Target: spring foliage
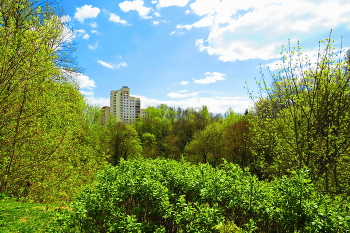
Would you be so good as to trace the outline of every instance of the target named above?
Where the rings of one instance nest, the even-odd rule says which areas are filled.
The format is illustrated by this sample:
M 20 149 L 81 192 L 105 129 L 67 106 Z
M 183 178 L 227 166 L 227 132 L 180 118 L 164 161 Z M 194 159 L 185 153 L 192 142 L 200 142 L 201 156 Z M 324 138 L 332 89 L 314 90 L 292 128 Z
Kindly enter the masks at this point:
M 330 36 L 326 41 L 321 41 L 317 59 L 314 64 L 302 54 L 300 46 L 293 48 L 284 48 L 283 57 L 279 71 L 272 75 L 273 84 L 270 89 L 265 81 L 261 83 L 261 89 L 263 93 L 256 102 L 255 117 L 251 122 L 255 137 L 252 138 L 253 145 L 252 150 L 255 155 L 259 157 L 260 165 L 267 175 L 278 176 L 289 171 L 299 169 L 306 166 L 310 171 L 310 177 L 320 188 L 329 193 L 349 193 L 349 162 L 350 143 L 348 139 L 350 132 L 350 108 L 349 93 L 350 73 L 349 53 L 333 47 L 333 41 Z
M 350 226 L 349 212 L 350 176 L 349 161 L 350 143 L 348 139 L 350 132 L 349 70 L 350 53 L 331 47 L 333 42 L 329 37 L 320 48 L 317 62 L 313 64 L 302 56 L 300 47 L 284 49 L 280 70 L 272 75 L 273 83 L 271 89 L 263 81 L 260 86 L 263 93 L 259 97 L 253 110 L 243 115 L 230 111 L 224 116 L 211 114 L 206 106 L 199 108 L 177 109 L 162 105 L 145 109 L 145 115 L 133 125 L 125 125 L 110 116 L 108 123 L 103 121 L 100 109 L 86 104 L 73 77 L 79 70 L 72 56 L 74 49 L 67 26 L 62 20 L 58 3 L 54 0 L 0 0 L 0 194 L 23 200 L 66 203 L 85 186 L 89 186 L 72 206 L 73 210 L 65 212 L 57 219 L 55 228 L 67 232 L 315 232 L 347 232 Z M 89 187 L 92 177 L 107 162 L 111 163 L 98 176 L 94 184 Z M 183 158 L 197 165 L 185 162 Z
M 115 167 L 108 167 L 99 174 L 96 185 L 86 190 L 78 200 L 72 205 L 73 211 L 62 214 L 57 222 L 64 232 L 244 232 L 252 232 L 255 228 L 256 232 L 345 232 L 350 228 L 349 202 L 338 199 L 332 199 L 325 194 L 316 191 L 309 178 L 309 171 L 303 170 L 294 172 L 292 176 L 269 182 L 259 180 L 248 172 L 243 170 L 236 165 L 225 163 L 215 168 L 207 164 L 195 165 L 182 161 L 178 162 L 172 160 L 158 159 L 137 159 L 139 160 L 122 161 Z
M 84 99 L 79 92 L 78 88 L 68 74 L 78 71 L 74 60 L 71 55 L 74 51 L 73 43 L 69 42 L 66 27 L 59 15 L 59 6 L 56 1 L 0 0 L 0 7 L 0 149 L 0 193 L 5 193 L 9 195 L 38 201 L 69 200 L 78 187 L 86 180 L 101 161 L 99 157 L 95 156 L 93 148 L 82 143 L 88 129 L 82 124 L 85 106 Z

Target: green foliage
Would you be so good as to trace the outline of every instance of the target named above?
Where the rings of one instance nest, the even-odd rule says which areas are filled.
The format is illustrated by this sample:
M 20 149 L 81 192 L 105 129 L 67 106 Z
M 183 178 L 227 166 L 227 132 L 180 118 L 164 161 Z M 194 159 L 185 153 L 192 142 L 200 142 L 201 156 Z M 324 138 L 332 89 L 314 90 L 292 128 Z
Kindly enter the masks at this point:
M 0 193 L 0 200 L 2 200 L 6 198 L 8 198 L 6 194 L 2 193 Z
M 193 136 L 203 130 L 212 123 L 222 121 L 221 115 L 219 114 L 215 116 L 209 112 L 208 106 L 203 106 L 200 108 L 192 108 L 182 109 L 178 107 L 177 109 L 161 104 L 155 108 L 153 107 L 149 107 L 144 110 L 144 116 L 139 121 L 135 122 L 134 126 L 140 137 L 143 143 L 143 156 L 148 157 L 155 158 L 159 157 L 168 158 L 179 160 L 184 155 L 186 146 L 193 138 Z M 147 139 L 146 138 L 150 134 L 155 136 L 155 141 L 150 148 L 150 143 L 146 143 Z M 193 161 L 202 161 L 197 158 L 193 158 Z M 216 161 L 210 161 L 214 163 Z
M 54 230 L 55 227 L 51 225 L 56 215 L 56 207 L 52 207 L 40 204 L 34 204 L 28 203 L 18 202 L 12 199 L 5 199 L 0 201 L 0 231 L 4 233 L 21 232 L 48 232 Z
M 223 122 L 224 131 L 224 135 L 222 141 L 222 151 L 223 157 L 228 161 L 233 163 L 238 164 L 243 168 L 248 167 L 253 174 L 257 174 L 255 157 L 251 154 L 251 138 L 253 137 L 251 127 L 249 123 L 251 116 L 247 114 L 243 116 L 243 115 L 231 112 L 226 117 Z
M 112 133 L 111 138 L 111 144 L 113 153 L 111 155 L 111 163 L 116 166 L 120 159 L 128 160 L 127 159 L 138 157 L 141 155 L 142 151 L 141 140 L 140 140 L 136 131 L 131 125 L 126 125 L 120 122 L 116 122 L 112 125 L 110 125 L 111 133 Z
M 267 87 L 266 82 L 262 82 L 260 88 L 263 93 L 256 102 L 255 117 L 250 122 L 254 136 L 252 140 L 252 151 L 259 159 L 260 165 L 268 177 L 275 176 L 279 177 L 291 170 L 301 169 L 305 166 L 309 168 L 312 181 L 321 189 L 329 193 L 342 193 L 349 195 L 350 190 L 348 185 L 349 175 L 349 168 L 348 157 L 350 146 L 348 138 L 350 131 L 350 121 L 349 112 L 350 108 L 349 93 L 350 89 L 349 62 L 348 53 L 344 53 L 341 47 L 339 51 L 332 47 L 333 41 L 330 37 L 320 46 L 318 59 L 313 65 L 308 58 L 303 56 L 299 45 L 295 48 L 284 48 L 280 70 L 272 75 L 273 83 L 271 88 Z
M 349 151 L 350 117 L 349 113 L 350 53 L 335 50 L 329 37 L 315 65 L 302 58 L 300 48 L 285 49 L 280 71 L 272 75 L 273 81 L 272 88 L 268 88 L 264 80 L 260 86 L 263 93 L 258 100 L 252 116 L 247 112 L 244 116 L 230 111 L 225 118 L 211 114 L 205 105 L 200 108 L 176 109 L 163 105 L 145 110 L 145 116 L 131 126 L 118 122 L 110 115 L 108 122 L 102 121 L 101 109 L 86 105 L 73 77 L 74 72 L 80 72 L 71 56 L 75 46 L 65 34 L 65 25 L 60 18 L 57 1 L 3 0 L 0 4 L 0 226 L 0 232 L 23 231 L 47 232 L 53 215 L 46 207 L 14 202 L 7 196 L 29 201 L 66 203 L 76 196 L 81 195 L 72 206 L 72 210 L 63 210 L 50 230 L 69 232 L 348 232 L 350 227 L 349 200 L 350 186 Z M 181 156 L 200 165 L 192 165 L 184 161 L 140 159 L 141 155 L 152 158 L 162 157 L 180 160 Z M 107 161 L 115 167 L 105 167 L 94 183 L 89 186 L 96 171 L 104 165 Z M 80 194 L 83 187 L 91 187 Z M 239 165 L 225 162 L 222 158 Z
M 167 135 L 169 135 L 172 130 L 172 126 L 171 121 L 173 121 L 173 119 L 167 117 L 170 116 L 174 115 L 170 113 L 173 111 L 165 105 L 161 105 L 157 108 L 151 107 L 149 107 L 143 111 L 145 115 L 141 120 L 141 121 L 135 123 L 135 127 L 141 137 L 144 133 L 150 133 L 156 136 L 157 139 L 159 140 L 163 138 Z
M 69 201 L 84 183 L 89 180 L 93 172 L 104 160 L 103 156 L 98 157 L 93 146 L 84 144 L 86 140 L 88 130 L 81 124 L 84 120 L 83 114 L 85 106 L 84 100 L 71 76 L 74 72 L 79 71 L 71 57 L 74 50 L 74 44 L 69 42 L 69 35 L 65 34 L 65 25 L 60 18 L 59 5 L 56 1 L 4 0 L 0 2 L 0 87 L 0 192 L 22 199 L 29 199 L 44 202 L 59 201 L 64 202 Z
M 143 150 L 143 156 L 147 158 L 147 157 L 154 158 L 158 154 L 157 149 L 156 139 L 155 135 L 154 135 L 150 133 L 144 133 L 141 138 Z
M 84 192 L 80 198 L 72 205 L 73 211 L 61 215 L 56 224 L 66 226 L 62 230 L 66 232 L 346 232 L 350 227 L 349 200 L 338 197 L 332 199 L 328 196 L 317 191 L 311 183 L 306 170 L 302 170 L 280 180 L 270 182 L 260 181 L 254 176 L 235 165 L 226 163 L 214 168 L 207 164 L 192 165 L 183 161 L 179 162 L 161 159 L 152 160 L 148 159 L 120 161 L 116 167 L 108 167 L 99 176 L 97 184 Z
M 192 141 L 186 145 L 185 150 L 189 156 L 189 161 L 206 163 L 210 163 L 214 165 L 218 165 L 220 157 L 222 159 L 222 142 L 224 133 L 224 129 L 222 123 L 216 122 L 209 125 L 203 130 L 197 132 L 194 136 Z
M 235 223 L 231 221 L 228 222 L 224 224 L 223 223 L 219 224 L 212 229 L 215 229 L 220 231 L 220 233 L 232 233 L 234 232 L 239 233 L 243 233 L 243 230 L 237 227 Z
M 242 168 L 248 167 L 256 174 L 261 173 L 254 157 L 251 152 L 251 141 L 252 133 L 248 121 L 251 116 L 247 111 L 245 115 L 233 112 L 231 109 L 226 113 L 224 118 L 219 114 L 215 115 L 209 112 L 208 108 L 205 105 L 200 108 L 175 109 L 163 104 L 155 108 L 151 106 L 145 110 L 145 115 L 133 125 L 142 141 L 143 152 L 143 156 L 147 158 L 155 158 L 160 157 L 178 160 L 184 155 L 188 161 L 195 162 L 209 163 L 215 166 L 219 165 L 223 157 L 227 161 L 239 164 Z

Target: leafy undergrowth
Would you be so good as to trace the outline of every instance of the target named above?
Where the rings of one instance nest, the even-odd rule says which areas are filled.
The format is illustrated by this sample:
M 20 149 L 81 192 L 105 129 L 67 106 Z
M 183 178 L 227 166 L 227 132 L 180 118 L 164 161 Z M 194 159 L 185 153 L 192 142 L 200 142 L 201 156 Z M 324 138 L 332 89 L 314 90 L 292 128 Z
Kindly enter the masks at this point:
M 99 176 L 97 185 L 85 191 L 80 198 L 72 205 L 73 211 L 67 211 L 54 223 L 64 228 L 64 232 L 234 232 L 269 232 L 273 233 L 284 232 L 349 232 L 350 226 L 349 201 L 338 197 L 330 197 L 317 191 L 309 179 L 307 170 L 295 172 L 290 175 L 271 182 L 260 181 L 254 176 L 233 164 L 226 163 L 215 169 L 207 164 L 193 165 L 189 163 L 162 159 L 151 160 L 147 158 L 138 160 L 122 161 L 115 167 L 106 168 Z
M 56 214 L 56 207 L 50 207 L 46 205 L 41 204 L 37 204 L 22 202 L 18 202 L 13 199 L 2 197 L 0 200 L 0 233 L 31 232 L 48 232 L 54 229 L 53 228 L 52 223 Z

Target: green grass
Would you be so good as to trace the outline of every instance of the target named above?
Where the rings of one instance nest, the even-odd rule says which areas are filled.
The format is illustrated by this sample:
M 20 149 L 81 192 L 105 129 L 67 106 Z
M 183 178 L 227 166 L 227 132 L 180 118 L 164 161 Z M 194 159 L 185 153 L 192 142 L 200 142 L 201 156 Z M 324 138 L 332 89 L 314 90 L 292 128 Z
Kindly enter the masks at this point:
M 0 232 L 5 233 L 12 232 L 10 233 L 21 232 L 48 232 L 51 224 L 54 219 L 55 214 L 57 207 L 49 207 L 48 205 L 19 202 L 9 198 L 0 199 Z

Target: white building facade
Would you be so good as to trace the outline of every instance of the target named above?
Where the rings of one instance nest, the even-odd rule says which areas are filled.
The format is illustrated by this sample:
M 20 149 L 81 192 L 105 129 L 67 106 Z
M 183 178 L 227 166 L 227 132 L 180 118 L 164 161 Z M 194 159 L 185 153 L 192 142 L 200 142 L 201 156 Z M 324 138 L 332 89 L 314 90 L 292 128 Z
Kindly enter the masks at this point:
M 123 86 L 120 90 L 112 91 L 111 90 L 110 97 L 110 113 L 115 116 L 117 120 L 127 124 L 128 123 L 134 123 L 136 119 L 140 117 L 141 109 L 141 103 L 140 98 L 138 98 L 130 96 L 130 90 L 127 86 Z

